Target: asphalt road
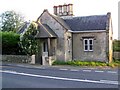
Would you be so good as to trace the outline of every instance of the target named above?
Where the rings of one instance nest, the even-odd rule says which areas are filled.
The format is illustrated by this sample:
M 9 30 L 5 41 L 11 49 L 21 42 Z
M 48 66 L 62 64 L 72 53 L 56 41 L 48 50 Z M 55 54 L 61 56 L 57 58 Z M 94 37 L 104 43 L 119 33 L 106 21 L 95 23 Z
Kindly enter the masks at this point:
M 2 88 L 118 88 L 118 72 L 116 68 L 116 70 L 106 69 L 102 70 L 98 69 L 94 69 L 80 68 L 75 69 L 71 68 L 72 69 L 60 68 L 48 68 L 43 67 L 39 68 L 30 68 L 22 67 L 8 66 L 4 66 L 3 66 L 1 71 L 0 69 L 0 73 L 2 73 Z

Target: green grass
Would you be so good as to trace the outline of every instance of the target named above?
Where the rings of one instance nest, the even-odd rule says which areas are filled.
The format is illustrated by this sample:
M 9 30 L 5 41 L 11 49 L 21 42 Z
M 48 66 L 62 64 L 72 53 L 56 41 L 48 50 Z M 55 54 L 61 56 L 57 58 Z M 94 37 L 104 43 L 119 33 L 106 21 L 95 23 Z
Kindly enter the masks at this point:
M 109 64 L 109 63 L 102 62 L 98 61 L 83 61 L 77 60 L 79 61 L 66 61 L 68 62 L 60 61 L 55 61 L 54 60 L 53 65 L 65 65 L 78 66 L 94 66 L 92 67 L 99 66 L 108 66 L 113 67 L 120 66 L 120 60 L 116 60 L 113 62 Z

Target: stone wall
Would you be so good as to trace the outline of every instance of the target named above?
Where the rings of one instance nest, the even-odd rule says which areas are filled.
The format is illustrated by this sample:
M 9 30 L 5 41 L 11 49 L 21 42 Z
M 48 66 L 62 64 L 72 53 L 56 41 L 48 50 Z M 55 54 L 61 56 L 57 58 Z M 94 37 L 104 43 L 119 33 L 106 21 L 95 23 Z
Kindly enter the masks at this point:
M 82 33 L 74 33 L 73 36 L 73 59 L 76 60 L 84 60 L 93 61 L 91 60 L 98 61 L 109 61 L 106 59 L 108 59 L 107 57 L 106 46 L 107 48 L 106 43 L 106 32 L 82 32 L 84 33 L 80 32 Z M 84 51 L 83 37 L 93 37 L 93 51 Z
M 31 57 L 26 55 L 1 55 L 2 58 L 1 59 L 2 62 L 7 62 L 20 63 L 30 63 L 31 59 Z

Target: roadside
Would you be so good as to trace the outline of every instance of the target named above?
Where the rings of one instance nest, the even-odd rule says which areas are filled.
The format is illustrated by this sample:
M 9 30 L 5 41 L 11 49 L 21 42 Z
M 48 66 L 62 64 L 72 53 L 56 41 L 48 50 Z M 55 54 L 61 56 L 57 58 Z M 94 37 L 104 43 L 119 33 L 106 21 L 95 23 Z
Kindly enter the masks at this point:
M 39 69 L 43 68 L 44 70 L 44 68 L 49 69 L 93 69 L 106 70 L 118 70 L 118 67 L 114 67 L 114 68 L 106 66 L 103 67 L 99 66 L 91 67 L 93 66 L 78 66 L 64 65 L 54 65 L 50 66 L 48 65 L 44 66 L 39 64 L 35 64 L 21 63 L 12 63 L 6 62 L 2 62 L 2 67 L 5 66 L 19 67 L 27 68 L 34 69 Z

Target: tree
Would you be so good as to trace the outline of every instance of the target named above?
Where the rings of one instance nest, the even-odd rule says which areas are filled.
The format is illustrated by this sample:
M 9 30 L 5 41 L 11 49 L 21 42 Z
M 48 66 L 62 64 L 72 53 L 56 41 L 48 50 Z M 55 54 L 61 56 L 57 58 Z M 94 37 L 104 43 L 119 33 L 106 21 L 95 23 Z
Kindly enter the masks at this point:
M 21 35 L 20 39 L 20 43 L 19 44 L 23 50 L 23 52 L 27 53 L 26 54 L 31 56 L 32 55 L 37 53 L 38 51 L 38 44 L 36 40 L 35 41 L 35 36 L 37 33 L 37 27 L 38 27 L 36 23 L 34 22 L 32 22 L 26 31 L 23 35 Z
M 24 19 L 22 15 L 17 13 L 14 11 L 7 11 L 3 13 L 0 15 L 0 22 L 1 26 L 0 24 L 1 31 L 10 31 L 17 32 L 17 31 L 21 25 L 24 21 Z

